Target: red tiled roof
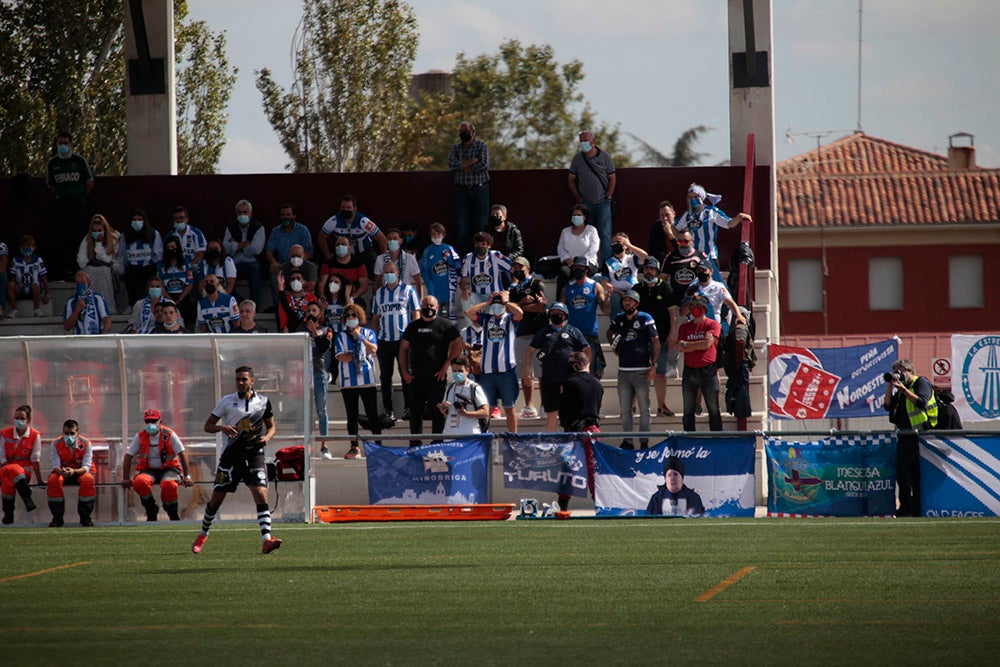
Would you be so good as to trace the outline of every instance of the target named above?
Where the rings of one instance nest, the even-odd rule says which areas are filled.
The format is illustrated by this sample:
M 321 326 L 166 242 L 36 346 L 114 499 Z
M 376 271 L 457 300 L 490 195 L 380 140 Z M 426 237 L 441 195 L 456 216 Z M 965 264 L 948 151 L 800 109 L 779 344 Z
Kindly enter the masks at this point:
M 1000 223 L 1000 170 L 976 168 L 950 171 L 946 157 L 859 133 L 854 134 L 776 165 L 778 228 L 842 227 L 888 225 L 917 225 L 967 223 Z

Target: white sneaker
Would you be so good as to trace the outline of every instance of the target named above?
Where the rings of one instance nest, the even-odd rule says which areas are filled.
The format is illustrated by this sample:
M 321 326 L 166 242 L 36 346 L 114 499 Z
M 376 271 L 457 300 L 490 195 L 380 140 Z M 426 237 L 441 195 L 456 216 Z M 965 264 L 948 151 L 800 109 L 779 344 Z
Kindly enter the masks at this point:
M 538 413 L 536 409 L 532 406 L 526 406 L 521 410 L 519 417 L 522 419 L 530 419 L 538 417 Z
M 34 316 L 37 317 L 45 317 L 46 313 L 40 309 L 35 309 L 34 312 Z
M 327 460 L 331 460 L 334 458 L 328 449 L 324 447 L 324 448 L 321 449 L 321 455 L 323 459 Z
M 7 317 L 13 319 L 18 317 L 18 312 L 16 308 L 17 307 L 12 307 L 7 315 Z

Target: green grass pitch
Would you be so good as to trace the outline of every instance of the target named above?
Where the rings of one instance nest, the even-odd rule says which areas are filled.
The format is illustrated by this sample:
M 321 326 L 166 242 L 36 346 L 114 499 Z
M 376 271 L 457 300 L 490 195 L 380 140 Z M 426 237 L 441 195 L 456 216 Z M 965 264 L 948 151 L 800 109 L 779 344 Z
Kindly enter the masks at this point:
M 752 520 L 665 520 L 276 525 L 275 534 L 286 541 L 281 550 L 263 557 L 256 525 L 219 523 L 199 556 L 189 552 L 197 525 L 0 530 L 0 660 L 4 664 L 214 664 L 548 665 L 665 664 L 996 664 L 1000 650 L 1000 520 L 822 520 L 760 519 Z

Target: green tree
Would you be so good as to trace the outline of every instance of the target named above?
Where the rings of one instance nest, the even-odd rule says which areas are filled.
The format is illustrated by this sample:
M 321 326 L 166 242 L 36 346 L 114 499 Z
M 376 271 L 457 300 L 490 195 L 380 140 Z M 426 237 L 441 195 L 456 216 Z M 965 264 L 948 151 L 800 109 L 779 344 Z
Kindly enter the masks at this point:
M 426 102 L 439 108 L 435 115 L 442 119 L 433 138 L 426 142 L 424 150 L 433 167 L 446 169 L 449 149 L 457 140 L 456 134 L 458 121 L 469 120 L 476 126 L 477 136 L 489 144 L 491 169 L 565 168 L 577 149 L 577 136 L 584 128 L 593 131 L 601 148 L 611 154 L 617 166 L 629 166 L 631 158 L 621 139 L 618 127 L 597 122 L 595 114 L 578 89 L 584 75 L 582 62 L 575 60 L 560 65 L 550 45 L 523 45 L 516 39 L 501 43 L 498 53 L 471 58 L 459 53 L 451 80 L 453 93 Z
M 126 99 L 124 87 L 124 13 L 122 0 L 78 0 L 56 4 L 47 0 L 21 0 L 16 3 L 0 1 L 0 93 L 0 173 L 43 175 L 52 152 L 54 135 L 65 128 L 74 136 L 74 143 L 99 175 L 121 175 L 126 170 Z M 226 119 L 224 111 L 236 70 L 230 71 L 224 51 L 225 35 L 213 35 L 203 23 L 183 24 L 188 12 L 186 0 L 174 0 L 177 67 L 179 167 L 182 173 L 207 173 L 213 171 L 221 150 Z
M 265 112 L 290 161 L 288 166 L 295 172 L 389 171 L 410 169 L 420 165 L 419 145 L 405 141 L 422 132 L 415 124 L 416 106 L 408 91 L 418 42 L 417 21 L 412 9 L 400 0 L 304 0 L 302 17 L 293 46 L 293 82 L 290 89 L 281 88 L 268 68 L 256 71 L 256 84 L 262 95 Z
M 668 156 L 641 138 L 629 132 L 629 137 L 639 144 L 639 150 L 643 157 L 642 166 L 665 167 L 681 167 L 696 166 L 710 154 L 696 151 L 695 146 L 704 134 L 714 129 L 704 125 L 699 125 L 690 128 L 681 134 L 675 142 L 672 154 Z

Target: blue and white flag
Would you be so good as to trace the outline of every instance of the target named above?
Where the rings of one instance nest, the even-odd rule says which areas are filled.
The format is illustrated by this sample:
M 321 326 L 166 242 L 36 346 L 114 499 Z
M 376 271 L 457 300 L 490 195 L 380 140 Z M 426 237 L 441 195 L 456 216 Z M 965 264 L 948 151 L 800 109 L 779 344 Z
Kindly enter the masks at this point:
M 955 397 L 954 406 L 963 422 L 990 420 L 1000 418 L 1000 335 L 952 335 L 951 340 L 951 386 Z
M 505 488 L 519 488 L 586 498 L 588 494 L 586 456 L 583 444 L 572 433 L 520 434 L 505 433 L 503 437 L 503 471 Z
M 594 442 L 595 484 L 595 507 L 598 516 L 672 516 L 753 517 L 755 508 L 754 489 L 754 436 L 712 439 L 677 436 L 670 438 L 647 450 L 624 450 L 598 442 Z
M 968 516 L 1000 516 L 1000 436 L 989 436 L 929 435 L 921 436 L 920 453 L 921 488 L 920 493 L 922 514 L 926 516 L 943 517 Z
M 364 443 L 368 477 L 369 499 L 370 504 L 471 504 L 488 502 L 488 457 L 492 435 L 481 435 L 441 443 L 409 448 L 385 447 L 368 441 Z
M 806 442 L 777 438 L 767 438 L 765 445 L 768 468 L 768 515 L 852 517 L 861 516 L 889 516 L 895 514 L 896 440 L 894 434 L 870 434 L 851 436 L 841 436 Z

